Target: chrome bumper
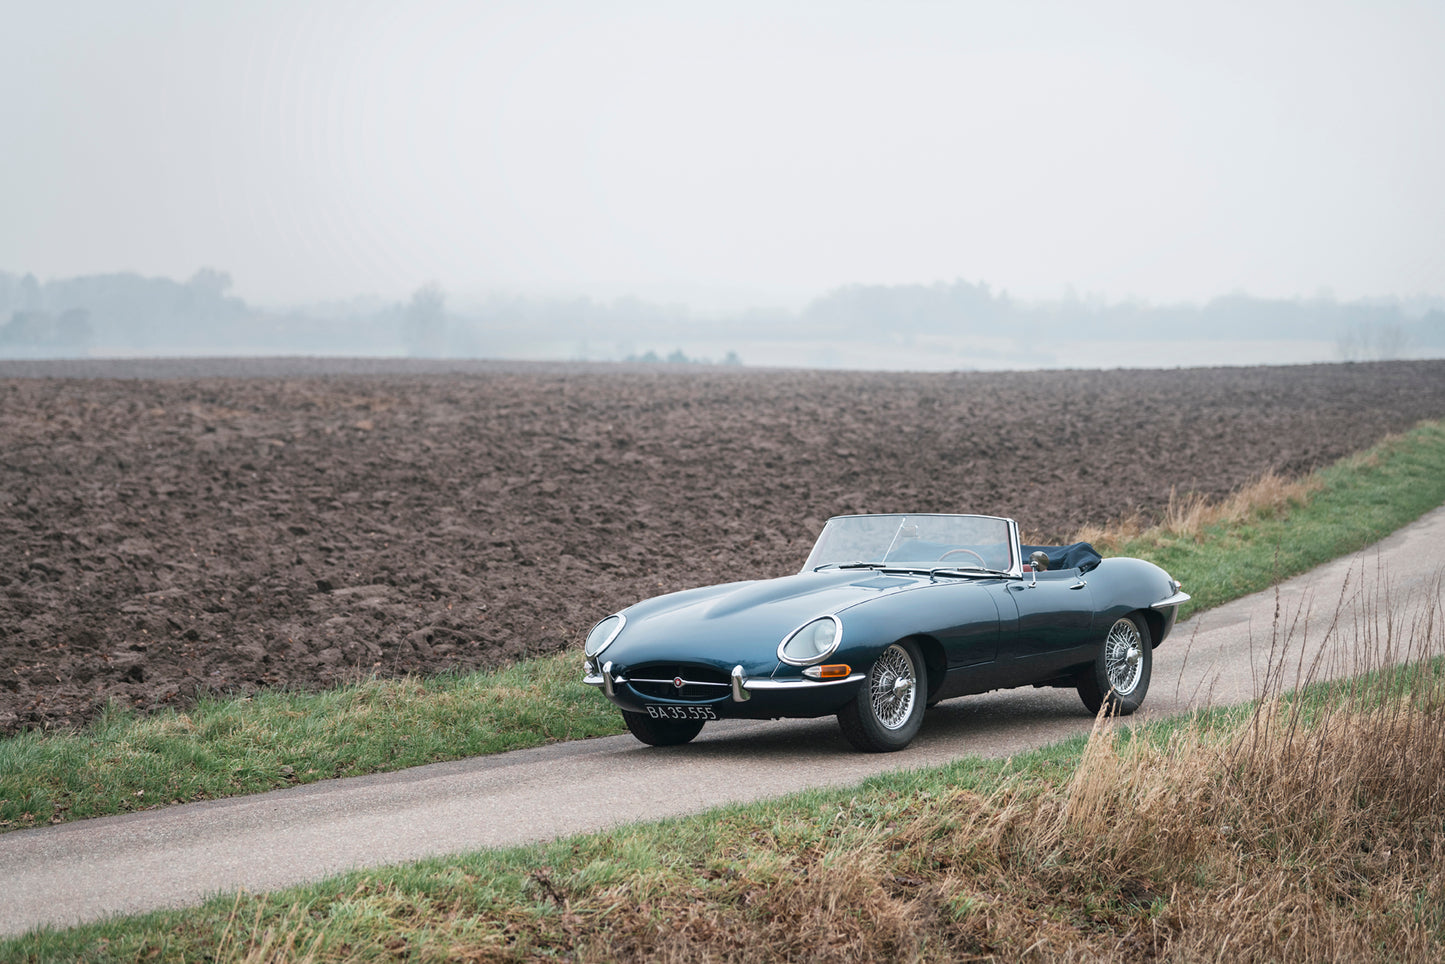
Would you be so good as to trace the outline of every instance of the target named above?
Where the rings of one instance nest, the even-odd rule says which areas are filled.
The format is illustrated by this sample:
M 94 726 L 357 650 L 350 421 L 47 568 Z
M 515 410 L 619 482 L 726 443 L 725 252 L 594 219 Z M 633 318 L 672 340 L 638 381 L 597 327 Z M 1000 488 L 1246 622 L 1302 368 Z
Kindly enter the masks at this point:
M 746 702 L 754 692 L 773 692 L 793 690 L 801 690 L 859 682 L 865 678 L 864 673 L 852 673 L 846 677 L 836 679 L 814 680 L 805 678 L 784 680 L 760 677 L 749 679 L 745 674 L 741 665 L 736 665 L 730 673 L 731 698 L 735 702 Z M 601 687 L 609 699 L 615 695 L 615 687 L 630 682 L 627 678 L 612 673 L 613 664 L 609 661 L 602 666 L 599 672 L 584 672 L 583 684 Z
M 1164 609 L 1179 605 L 1191 599 L 1190 595 L 1181 591 L 1179 591 L 1166 598 L 1155 603 L 1151 604 L 1150 608 L 1157 609 Z

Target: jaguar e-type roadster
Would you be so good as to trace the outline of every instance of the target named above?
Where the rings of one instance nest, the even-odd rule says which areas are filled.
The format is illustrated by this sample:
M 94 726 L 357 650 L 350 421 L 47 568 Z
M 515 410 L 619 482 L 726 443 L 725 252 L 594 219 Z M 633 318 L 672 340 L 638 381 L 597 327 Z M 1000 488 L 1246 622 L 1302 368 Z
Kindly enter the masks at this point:
M 686 590 L 643 601 L 597 622 L 585 641 L 585 682 L 598 687 L 618 706 L 632 735 L 655 747 L 692 741 L 707 721 L 728 718 L 768 719 L 836 715 L 844 735 L 859 751 L 899 751 L 916 736 L 926 707 L 953 697 L 1021 686 L 1075 687 L 1088 711 L 1128 714 L 1140 707 L 1149 686 L 1154 649 L 1169 635 L 1180 605 L 1190 598 L 1167 572 L 1145 560 L 1101 557 L 1090 545 L 1021 546 L 1017 524 L 1011 519 L 976 515 L 886 514 L 839 516 L 828 520 L 800 574 Z

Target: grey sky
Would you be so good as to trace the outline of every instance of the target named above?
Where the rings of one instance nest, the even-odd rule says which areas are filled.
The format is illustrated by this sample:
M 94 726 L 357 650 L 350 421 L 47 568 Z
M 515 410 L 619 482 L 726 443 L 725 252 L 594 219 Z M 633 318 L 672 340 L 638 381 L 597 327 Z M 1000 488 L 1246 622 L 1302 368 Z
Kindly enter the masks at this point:
M 1145 3 L 419 2 L 396 3 L 8 0 L 0 85 L 0 269 L 52 276 L 125 270 L 183 278 L 206 264 L 230 271 L 242 297 L 272 303 L 375 293 L 394 298 L 433 278 L 458 295 L 495 288 L 734 289 L 760 301 L 802 297 L 847 282 L 984 281 L 1025 296 L 1058 296 L 1068 286 L 1114 299 L 1199 300 L 1237 289 L 1268 296 L 1445 294 L 1445 3 Z

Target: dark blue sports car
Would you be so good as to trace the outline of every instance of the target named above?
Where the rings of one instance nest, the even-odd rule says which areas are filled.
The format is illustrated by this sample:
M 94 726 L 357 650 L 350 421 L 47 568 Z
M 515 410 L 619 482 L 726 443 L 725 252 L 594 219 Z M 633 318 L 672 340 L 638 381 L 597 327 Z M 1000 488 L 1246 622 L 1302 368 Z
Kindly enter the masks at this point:
M 1129 714 L 1140 706 L 1149 686 L 1153 651 L 1172 630 L 1179 605 L 1190 598 L 1169 574 L 1146 560 L 1102 557 L 1088 545 L 1023 547 L 1012 519 L 973 515 L 891 514 L 842 516 L 829 519 L 800 574 L 689 590 L 649 599 L 602 619 L 585 640 L 585 682 L 599 687 L 620 708 L 629 731 L 647 745 L 677 745 L 693 740 L 707 720 L 837 716 L 844 735 L 857 749 L 876 752 L 903 749 L 918 732 L 925 707 L 953 697 L 1025 685 L 1075 687 L 1088 710 Z

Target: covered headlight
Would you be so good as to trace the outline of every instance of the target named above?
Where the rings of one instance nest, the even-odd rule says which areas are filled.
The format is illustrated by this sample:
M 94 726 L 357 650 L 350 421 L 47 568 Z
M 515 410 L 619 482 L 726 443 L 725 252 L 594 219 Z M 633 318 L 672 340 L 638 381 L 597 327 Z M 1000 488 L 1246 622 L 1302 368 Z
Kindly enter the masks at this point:
M 621 631 L 625 623 L 625 617 L 619 614 L 606 617 L 602 620 L 589 632 L 584 645 L 584 652 L 587 657 L 595 657 L 611 643 Z
M 836 650 L 841 640 L 842 630 L 841 622 L 834 616 L 826 616 L 811 621 L 789 635 L 779 646 L 778 655 L 782 661 L 795 665 L 810 665 L 820 662 Z

